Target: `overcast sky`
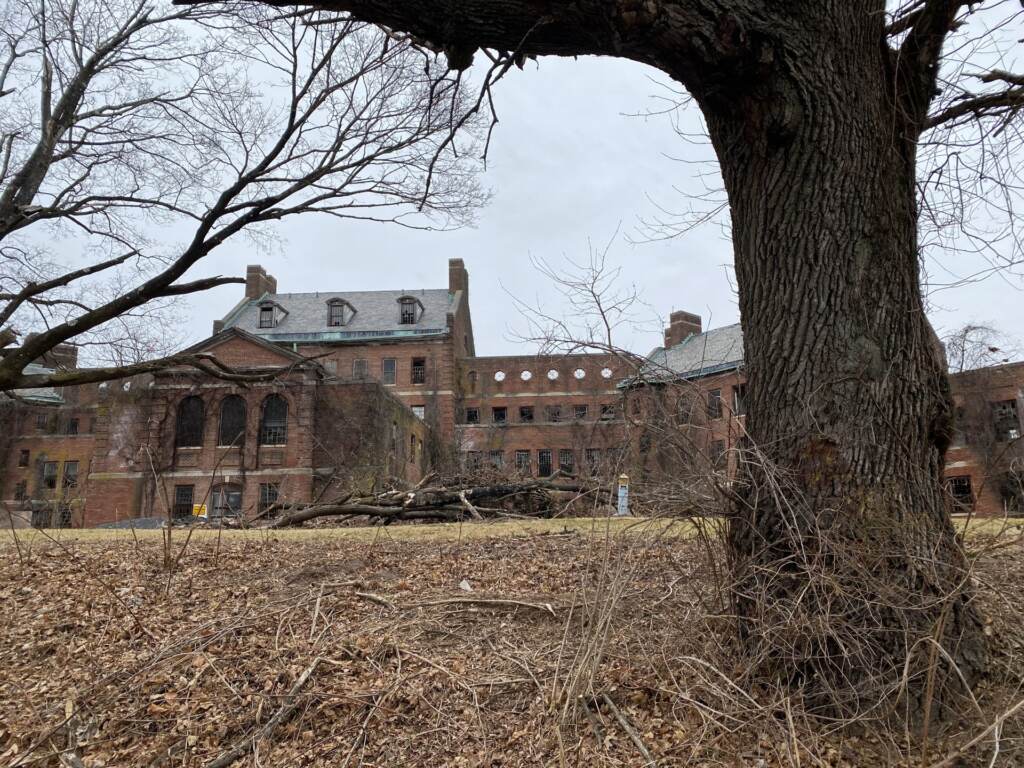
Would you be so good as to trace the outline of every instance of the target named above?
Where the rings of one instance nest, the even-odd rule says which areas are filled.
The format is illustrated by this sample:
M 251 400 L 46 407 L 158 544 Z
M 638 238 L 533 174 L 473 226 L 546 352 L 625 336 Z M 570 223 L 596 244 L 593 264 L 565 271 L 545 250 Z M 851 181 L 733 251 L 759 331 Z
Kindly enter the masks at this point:
M 739 321 L 732 281 L 732 249 L 723 226 L 712 224 L 665 242 L 630 242 L 644 239 L 641 222 L 659 215 L 659 207 L 677 210 L 687 207 L 682 192 L 698 194 L 706 190 L 707 165 L 691 162 L 707 158 L 708 150 L 681 140 L 667 116 L 639 117 L 632 115 L 662 108 L 666 78 L 650 68 L 622 60 L 602 59 L 573 60 L 545 59 L 521 72 L 513 70 L 495 91 L 500 123 L 495 131 L 484 181 L 495 197 L 480 213 L 477 227 L 448 232 L 421 232 L 390 225 L 341 221 L 329 217 L 305 216 L 290 220 L 276 230 L 282 238 L 279 250 L 257 254 L 242 238 L 217 250 L 204 264 L 203 273 L 243 275 L 247 263 L 261 263 L 278 279 L 279 292 L 403 289 L 446 286 L 448 258 L 463 257 L 469 271 L 477 353 L 483 355 L 526 353 L 535 351 L 515 337 L 525 326 L 513 298 L 543 305 L 552 315 L 565 312 L 564 300 L 546 286 L 529 261 L 541 258 L 557 269 L 568 266 L 568 259 L 586 260 L 590 245 L 602 250 L 619 230 L 608 252 L 608 265 L 622 267 L 622 289 L 636 288 L 644 302 L 637 327 L 624 329 L 616 343 L 643 353 L 660 343 L 660 324 L 674 308 L 701 314 L 706 329 Z M 1018 338 L 1024 335 L 1024 277 L 1019 273 L 1005 273 L 931 295 L 932 320 L 940 334 L 968 322 L 988 323 Z M 191 334 L 196 341 L 209 333 L 212 321 L 223 314 L 241 298 L 241 286 L 229 286 L 191 300 Z M 928 267 L 944 284 L 977 272 L 986 265 L 961 257 Z M 685 127 L 696 129 L 696 110 L 692 108 Z

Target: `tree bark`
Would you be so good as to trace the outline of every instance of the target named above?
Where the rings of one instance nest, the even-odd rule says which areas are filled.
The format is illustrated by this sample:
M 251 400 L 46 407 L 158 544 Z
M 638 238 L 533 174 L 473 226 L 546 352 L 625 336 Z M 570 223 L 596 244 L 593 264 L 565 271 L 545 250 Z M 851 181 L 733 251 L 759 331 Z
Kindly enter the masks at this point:
M 943 659 L 931 641 L 938 641 L 970 683 L 979 677 L 986 661 L 982 624 L 971 599 L 968 563 L 951 523 L 941 480 L 953 415 L 944 354 L 924 312 L 919 275 L 915 173 L 916 128 L 893 89 L 895 63 L 883 41 L 882 14 L 866 22 L 850 3 L 845 11 L 834 6 L 801 34 L 792 30 L 776 50 L 773 68 L 746 93 L 698 93 L 721 165 L 730 203 L 748 386 L 747 431 L 758 451 L 747 462 L 729 539 L 736 577 L 736 606 L 746 647 L 776 677 L 816 688 L 826 706 L 849 711 L 872 705 L 898 686 L 909 652 L 910 695 L 948 703 L 956 681 L 944 664 L 932 675 L 927 666 Z
M 961 2 L 928 0 L 903 63 L 886 42 L 884 0 L 793 0 L 551 0 L 327 0 L 318 4 L 411 33 L 457 55 L 461 68 L 481 46 L 528 55 L 613 55 L 654 65 L 681 82 L 700 104 L 719 158 L 730 204 L 748 379 L 748 429 L 763 466 L 748 464 L 730 535 L 741 634 L 757 668 L 820 697 L 833 709 L 869 708 L 888 692 L 900 692 L 904 661 L 910 673 L 905 687 L 915 699 L 944 699 L 948 668 L 939 676 L 920 673 L 945 649 L 969 683 L 982 671 L 986 654 L 980 619 L 971 601 L 967 560 L 951 525 L 941 484 L 944 453 L 950 436 L 951 405 L 944 361 L 923 309 L 916 237 L 915 148 L 926 115 L 943 35 Z

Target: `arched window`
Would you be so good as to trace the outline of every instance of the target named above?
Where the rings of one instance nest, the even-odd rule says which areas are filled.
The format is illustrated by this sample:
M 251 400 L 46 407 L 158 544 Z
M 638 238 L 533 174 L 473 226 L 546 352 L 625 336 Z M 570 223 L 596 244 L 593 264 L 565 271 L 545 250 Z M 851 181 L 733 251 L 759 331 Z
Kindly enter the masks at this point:
M 203 438 L 204 422 L 204 408 L 203 401 L 197 396 L 188 396 L 179 403 L 177 414 L 175 443 L 177 447 L 201 447 Z
M 260 445 L 284 445 L 287 441 L 287 422 L 288 408 L 287 401 L 279 395 L 271 394 L 264 400 L 261 418 L 259 441 Z
M 246 406 L 243 398 L 236 395 L 231 395 L 224 398 L 221 404 L 218 437 L 218 446 L 240 446 L 244 440 L 246 425 Z

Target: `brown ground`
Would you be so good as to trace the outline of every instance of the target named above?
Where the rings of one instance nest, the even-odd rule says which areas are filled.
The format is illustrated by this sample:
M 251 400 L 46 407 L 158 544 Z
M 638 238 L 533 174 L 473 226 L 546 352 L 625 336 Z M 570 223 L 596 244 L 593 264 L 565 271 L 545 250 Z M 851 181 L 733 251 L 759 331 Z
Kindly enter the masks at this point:
M 1007 536 L 981 562 L 978 573 L 996 650 L 994 679 L 984 686 L 978 701 L 985 714 L 931 738 L 926 758 L 915 744 L 909 763 L 898 756 L 907 747 L 864 727 L 844 736 L 802 719 L 794 703 L 732 686 L 744 671 L 732 660 L 730 622 L 721 615 L 703 544 L 687 529 L 640 526 L 610 534 L 578 523 L 570 529 L 488 538 L 448 535 L 413 539 L 254 535 L 196 536 L 182 552 L 183 533 L 175 531 L 169 570 L 159 536 L 67 539 L 0 544 L 0 766 L 206 766 L 237 743 L 246 747 L 235 766 L 643 766 L 645 749 L 659 766 L 936 765 L 1018 700 L 1024 635 L 1017 607 L 1024 603 L 1024 546 Z M 1001 726 L 996 765 L 1024 764 L 1024 748 L 1018 736 L 1024 709 Z M 966 764 L 987 764 L 995 742 L 990 732 Z M 278 713 L 288 714 L 278 728 L 267 728 Z

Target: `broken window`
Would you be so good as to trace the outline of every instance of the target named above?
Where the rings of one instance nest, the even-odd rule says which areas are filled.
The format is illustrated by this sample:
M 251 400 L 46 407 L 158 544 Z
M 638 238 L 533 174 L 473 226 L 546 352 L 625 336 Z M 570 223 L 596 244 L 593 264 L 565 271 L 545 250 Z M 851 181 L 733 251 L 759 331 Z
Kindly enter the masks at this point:
M 49 425 L 49 415 L 45 413 L 40 413 L 36 415 L 36 429 L 43 432 L 48 431 Z
M 182 518 L 191 517 L 193 513 L 194 493 L 194 485 L 176 485 L 174 488 L 174 501 L 172 511 L 173 517 L 178 519 Z
M 744 415 L 746 412 L 746 384 L 739 384 L 733 388 L 733 414 L 737 416 Z
M 368 363 L 366 359 L 356 358 L 358 359 L 353 360 L 353 378 L 356 380 L 364 380 L 368 378 Z
M 425 405 L 419 404 L 421 405 L 412 405 L 411 409 L 414 415 L 422 421 L 425 417 Z
M 396 384 L 397 376 L 397 364 L 395 358 L 384 358 L 382 361 L 382 383 L 386 385 L 392 385 Z
M 548 422 L 559 422 L 562 420 L 561 411 L 561 407 L 557 405 L 551 405 L 546 407 L 546 418 Z
M 501 469 L 504 465 L 504 456 L 502 450 L 493 450 L 489 452 L 489 462 L 491 466 L 496 469 Z
M 714 468 L 719 469 L 724 465 L 724 460 L 726 451 L 725 442 L 722 440 L 713 440 L 709 446 L 709 458 Z
M 1021 433 L 1016 400 L 1007 400 L 992 404 L 993 425 L 997 442 L 1003 442 L 1019 439 Z
M 565 474 L 573 475 L 575 460 L 574 451 L 571 449 L 559 449 L 559 471 Z
M 416 437 L 414 434 L 410 434 L 410 444 L 409 461 L 415 464 L 416 458 Z
M 65 489 L 75 488 L 78 484 L 79 461 L 65 461 L 64 466 L 63 480 L 62 484 Z
M 601 405 L 600 419 L 603 421 L 610 421 L 616 419 L 616 405 L 606 403 Z
M 587 448 L 585 451 L 585 459 L 590 475 L 595 476 L 599 473 L 601 457 L 601 453 L 600 449 L 592 448 Z
M 720 389 L 708 390 L 707 397 L 707 413 L 709 418 L 714 419 L 720 418 L 722 414 L 721 393 Z
M 477 385 L 478 379 L 478 373 L 475 371 L 470 371 L 467 375 L 467 379 L 470 390 L 475 390 Z
M 426 359 L 421 357 L 419 358 L 413 358 L 411 368 L 411 384 L 425 384 L 426 380 Z
M 57 485 L 58 467 L 57 462 L 44 462 L 42 468 L 42 486 L 46 489 L 56 489 Z
M 573 412 L 574 420 L 581 421 L 586 419 L 588 415 L 588 406 L 585 404 L 578 404 L 573 406 Z
M 532 423 L 534 420 L 534 406 L 521 406 L 519 409 L 519 419 L 520 423 Z
M 465 467 L 470 470 L 475 470 L 480 468 L 482 464 L 482 453 L 479 451 L 470 451 L 465 453 Z
M 271 306 L 263 306 L 265 307 L 260 307 L 258 325 L 259 328 L 273 328 L 275 325 L 274 308 Z
M 492 423 L 497 424 L 503 424 L 507 423 L 507 408 L 503 406 L 492 408 Z
M 966 475 L 962 476 L 950 477 L 946 479 L 947 488 L 952 498 L 957 511 L 964 512 L 970 511 L 973 508 L 974 500 L 971 477 Z
M 30 460 L 30 453 L 29 449 L 21 449 L 19 453 L 18 467 L 25 467 L 29 466 Z
M 23 501 L 28 498 L 27 485 L 27 481 L 23 480 L 16 483 L 14 493 L 14 499 L 17 501 Z
M 211 495 L 211 518 L 239 517 L 241 513 L 242 497 L 242 490 L 240 486 L 228 484 L 215 487 Z
M 245 400 L 237 395 L 231 395 L 224 398 L 221 404 L 219 428 L 218 433 L 218 446 L 234 446 L 243 444 L 246 426 L 246 407 Z
M 465 423 L 470 424 L 478 424 L 480 420 L 480 415 L 479 408 L 475 407 L 470 407 L 465 409 Z
M 529 450 L 515 450 L 515 467 L 517 472 L 527 476 L 531 474 L 531 455 Z
M 417 307 L 418 303 L 415 299 L 409 298 L 404 298 L 400 300 L 400 324 L 415 324 L 417 321 Z
M 288 405 L 286 400 L 278 394 L 271 394 L 264 400 L 262 409 L 259 441 L 260 445 L 285 445 L 287 441 L 287 427 Z
M 68 420 L 66 433 L 69 435 L 77 435 L 79 432 L 79 420 L 77 417 L 73 417 Z
M 55 520 L 53 521 L 54 527 L 61 528 L 72 528 L 73 513 L 70 504 L 62 503 L 57 506 Z
M 333 327 L 338 327 L 346 324 L 346 303 L 340 300 L 333 300 L 328 303 L 328 326 Z
M 543 449 L 538 451 L 538 474 L 542 477 L 549 477 L 552 473 L 552 451 L 548 449 Z
M 204 424 L 204 404 L 200 397 L 192 395 L 184 398 L 179 404 L 177 413 L 176 432 L 176 447 L 200 447 L 202 444 Z
M 279 483 L 261 483 L 259 490 L 259 512 L 264 513 L 278 502 L 280 489 Z

